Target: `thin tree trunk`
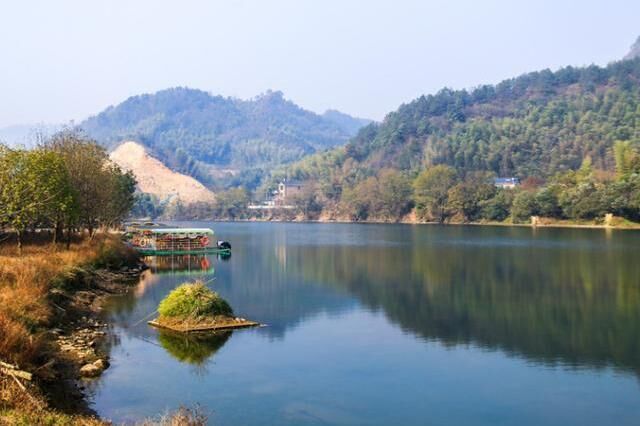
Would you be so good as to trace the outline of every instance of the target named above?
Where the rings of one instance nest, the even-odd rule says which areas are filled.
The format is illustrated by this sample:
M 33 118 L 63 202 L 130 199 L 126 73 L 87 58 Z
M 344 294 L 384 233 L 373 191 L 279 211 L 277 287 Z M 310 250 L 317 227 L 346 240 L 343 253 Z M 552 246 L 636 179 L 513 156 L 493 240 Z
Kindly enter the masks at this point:
M 18 253 L 20 257 L 22 254 L 22 235 L 23 235 L 22 231 L 17 231 L 17 243 Z
M 71 240 L 71 236 L 72 230 L 71 226 L 68 226 L 67 231 L 66 249 L 69 250 L 70 248 Z

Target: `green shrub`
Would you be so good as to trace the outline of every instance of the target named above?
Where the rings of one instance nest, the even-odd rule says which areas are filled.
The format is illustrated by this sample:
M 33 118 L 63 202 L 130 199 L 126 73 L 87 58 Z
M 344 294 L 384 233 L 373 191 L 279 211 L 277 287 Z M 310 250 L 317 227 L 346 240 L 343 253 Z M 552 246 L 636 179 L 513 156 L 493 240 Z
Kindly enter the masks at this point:
M 200 280 L 193 283 L 185 283 L 174 289 L 159 305 L 158 311 L 162 317 L 179 318 L 197 318 L 207 316 L 223 315 L 230 316 L 233 312 L 229 304 L 216 293 L 208 288 Z
M 52 288 L 68 291 L 77 290 L 89 287 L 92 278 L 90 270 L 87 267 L 75 265 L 64 269 L 64 270 L 51 280 L 51 284 Z
M 514 199 L 511 211 L 514 223 L 520 223 L 527 222 L 531 216 L 539 215 L 539 209 L 536 198 L 535 193 L 530 191 L 523 190 L 516 195 Z
M 121 241 L 108 240 L 102 241 L 98 247 L 95 259 L 91 262 L 91 266 L 95 268 L 116 270 L 122 267 L 132 267 L 137 265 L 139 260 L 139 255 L 133 250 L 127 247 Z

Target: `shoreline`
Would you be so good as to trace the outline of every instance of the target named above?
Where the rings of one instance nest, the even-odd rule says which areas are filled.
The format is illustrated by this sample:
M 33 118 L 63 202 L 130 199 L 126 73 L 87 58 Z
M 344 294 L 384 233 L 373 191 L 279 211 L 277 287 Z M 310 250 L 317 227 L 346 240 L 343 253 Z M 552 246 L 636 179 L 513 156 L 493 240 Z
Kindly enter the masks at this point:
M 51 291 L 52 303 L 62 311 L 63 317 L 56 321 L 48 331 L 52 335 L 52 343 L 55 349 L 52 357 L 55 361 L 56 384 L 43 382 L 42 388 L 49 397 L 53 408 L 74 414 L 87 415 L 99 418 L 96 412 L 88 406 L 86 389 L 89 382 L 98 379 L 110 366 L 110 349 L 107 344 L 112 331 L 112 325 L 104 320 L 101 315 L 104 303 L 109 297 L 128 292 L 137 282 L 146 265 L 140 263 L 136 266 L 121 267 L 118 271 L 101 268 L 90 272 L 82 278 L 81 285 L 87 285 L 85 289 L 69 292 Z M 56 395 L 59 385 L 66 391 L 64 395 Z
M 50 246 L 34 244 L 26 247 L 27 253 L 17 254 L 13 248 L 2 247 L 0 275 L 9 286 L 2 289 L 8 293 L 22 291 L 13 302 L 19 306 L 24 305 L 41 315 L 35 320 L 36 328 L 25 328 L 20 322 L 9 323 L 12 339 L 22 339 L 23 346 L 7 346 L 5 338 L 1 361 L 7 366 L 15 366 L 12 372 L 0 374 L 0 388 L 4 394 L 0 404 L 0 424 L 39 424 L 40 419 L 46 419 L 45 424 L 70 424 L 103 425 L 108 424 L 91 408 L 89 399 L 93 381 L 109 368 L 113 325 L 106 322 L 102 313 L 105 302 L 111 296 L 128 293 L 138 282 L 141 274 L 147 268 L 138 255 L 124 246 L 118 239 L 109 237 L 97 242 L 74 243 L 71 250 L 51 250 Z M 8 317 L 5 309 L 1 319 L 6 323 Z M 34 291 L 26 296 L 24 291 Z
M 566 223 L 539 223 L 535 225 L 528 223 L 481 222 L 447 222 L 441 223 L 433 221 L 398 220 L 399 221 L 377 220 L 367 220 L 357 221 L 338 219 L 295 219 L 291 220 L 274 218 L 264 219 L 257 218 L 245 219 L 199 218 L 197 219 L 171 219 L 168 221 L 183 222 L 234 222 L 243 223 L 247 222 L 274 223 L 293 223 L 326 224 L 334 223 L 337 224 L 389 224 L 422 225 L 457 226 L 472 226 L 515 227 L 536 229 L 543 228 L 590 229 L 617 230 L 640 230 L 640 224 L 624 225 L 608 225 L 593 223 L 594 224 Z

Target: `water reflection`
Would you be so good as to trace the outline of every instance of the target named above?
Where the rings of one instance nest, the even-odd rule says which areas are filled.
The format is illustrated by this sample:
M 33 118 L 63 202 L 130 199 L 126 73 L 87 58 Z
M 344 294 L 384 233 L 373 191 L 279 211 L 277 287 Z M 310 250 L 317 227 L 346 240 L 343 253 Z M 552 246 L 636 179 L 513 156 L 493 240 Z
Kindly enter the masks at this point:
M 181 274 L 186 275 L 199 274 L 212 270 L 211 262 L 208 256 L 201 254 L 186 254 L 184 255 L 152 256 L 144 256 L 143 260 L 147 265 L 154 275 L 163 274 Z
M 95 395 L 97 411 L 114 420 L 138 419 L 187 402 L 200 402 L 215 411 L 217 424 L 291 424 L 327 422 L 394 424 L 636 424 L 640 352 L 640 264 L 637 260 L 638 232 L 511 228 L 412 226 L 199 223 L 191 226 L 212 226 L 234 245 L 234 256 L 226 261 L 208 255 L 209 268 L 202 268 L 202 259 L 161 260 L 144 274 L 138 287 L 126 296 L 114 296 L 106 310 L 116 327 L 112 363 Z M 269 326 L 209 337 L 172 335 L 147 326 L 145 318 L 156 309 L 160 301 L 181 282 L 200 278 L 231 303 L 236 314 Z M 210 390 L 224 388 L 222 394 Z
M 162 347 L 164 347 L 169 354 L 179 361 L 199 366 L 203 365 L 224 345 L 231 335 L 231 332 L 203 333 L 196 333 L 192 334 L 178 333 L 161 330 L 158 335 L 158 340 Z
M 304 246 L 289 251 L 288 263 L 290 272 L 310 281 L 323 282 L 341 291 L 347 291 L 373 310 L 383 309 L 387 317 L 405 329 L 431 340 L 437 340 L 449 345 L 473 343 L 488 348 L 497 348 L 535 361 L 553 364 L 559 362 L 576 367 L 599 367 L 610 365 L 640 373 L 640 264 L 633 234 L 617 235 L 617 245 L 612 245 L 612 233 L 591 234 L 561 230 L 536 230 L 530 239 L 522 229 L 495 230 L 460 228 L 437 232 L 422 228 L 406 232 L 407 246 L 350 247 Z
M 153 336 L 153 332 L 147 327 L 146 319 L 150 319 L 156 311 L 161 300 L 175 287 L 185 282 L 200 280 L 210 283 L 215 279 L 215 273 L 214 262 L 220 261 L 215 256 L 199 255 L 181 255 L 177 256 L 148 256 L 143 259 L 150 268 L 143 273 L 137 286 L 132 291 L 122 295 L 115 296 L 107 302 L 105 312 L 116 325 L 127 330 L 129 334 L 148 337 Z
M 508 228 L 353 226 L 306 227 L 302 233 L 290 225 L 274 226 L 253 233 L 236 235 L 233 239 L 243 252 L 237 261 L 225 263 L 218 259 L 201 256 L 149 259 L 153 271 L 145 276 L 134 294 L 125 296 L 112 313 L 126 312 L 127 321 L 134 308 L 138 317 L 153 310 L 166 294 L 185 279 L 176 275 L 179 271 L 209 281 L 212 287 L 230 301 L 236 312 L 271 326 L 260 331 L 281 339 L 287 330 L 320 313 L 339 314 L 362 304 L 372 310 L 383 310 L 388 318 L 402 328 L 429 340 L 437 340 L 447 345 L 470 344 L 501 350 L 542 363 L 561 363 L 575 367 L 599 367 L 610 365 L 640 373 L 640 264 L 637 260 L 636 233 L 601 233 L 579 230 L 563 230 Z M 138 328 L 132 332 L 151 333 L 147 329 Z M 170 270 L 173 276 L 161 275 Z

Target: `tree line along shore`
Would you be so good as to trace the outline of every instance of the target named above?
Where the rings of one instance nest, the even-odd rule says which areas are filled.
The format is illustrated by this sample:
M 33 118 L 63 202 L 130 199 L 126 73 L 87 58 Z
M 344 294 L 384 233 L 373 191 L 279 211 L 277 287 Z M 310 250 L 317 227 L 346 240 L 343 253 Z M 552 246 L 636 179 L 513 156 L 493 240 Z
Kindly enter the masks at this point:
M 250 201 L 246 190 L 234 189 L 219 193 L 214 203 L 197 203 L 185 207 L 178 205 L 165 212 L 165 217 L 192 219 L 315 221 L 374 222 L 501 224 L 530 224 L 542 226 L 583 226 L 588 227 L 605 226 L 625 228 L 637 227 L 640 220 L 640 154 L 636 146 L 627 141 L 617 141 L 614 146 L 615 170 L 607 171 L 595 168 L 587 156 L 578 169 L 558 173 L 546 180 L 528 178 L 514 188 L 500 188 L 494 185 L 494 173 L 480 171 L 463 173 L 445 164 L 427 168 L 416 174 L 390 169 L 381 170 L 378 175 L 369 177 L 352 187 L 343 188 L 340 198 L 332 199 L 322 195 L 323 189 L 318 181 L 306 181 L 301 190 L 288 200 L 291 209 L 253 210 L 246 208 Z M 138 205 L 133 211 L 140 215 L 154 215 Z

